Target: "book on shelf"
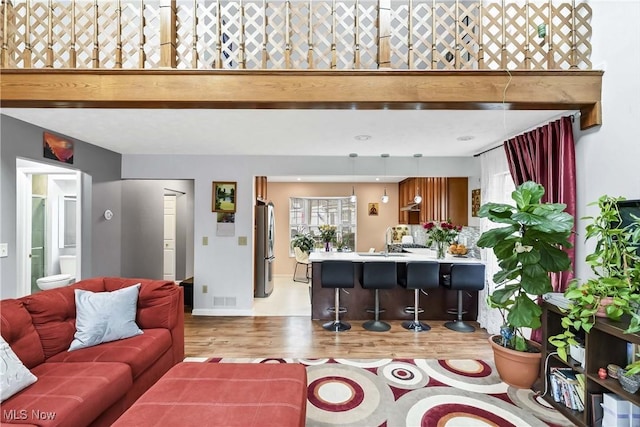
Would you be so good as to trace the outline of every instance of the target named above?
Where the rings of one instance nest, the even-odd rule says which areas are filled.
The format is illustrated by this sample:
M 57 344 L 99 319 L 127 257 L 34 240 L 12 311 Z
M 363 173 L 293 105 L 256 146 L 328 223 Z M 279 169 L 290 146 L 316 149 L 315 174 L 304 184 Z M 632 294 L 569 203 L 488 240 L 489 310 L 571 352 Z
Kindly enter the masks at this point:
M 584 395 L 585 391 L 584 387 L 581 383 L 581 380 L 584 384 L 584 378 L 580 378 L 580 374 L 570 368 L 562 367 L 550 367 L 549 380 L 551 384 L 552 396 L 555 401 L 564 405 L 568 408 L 578 411 L 584 411 L 585 407 L 584 402 Z
M 638 353 L 640 353 L 640 345 L 629 342 L 627 344 L 627 364 L 630 364 L 636 362 L 640 356 Z

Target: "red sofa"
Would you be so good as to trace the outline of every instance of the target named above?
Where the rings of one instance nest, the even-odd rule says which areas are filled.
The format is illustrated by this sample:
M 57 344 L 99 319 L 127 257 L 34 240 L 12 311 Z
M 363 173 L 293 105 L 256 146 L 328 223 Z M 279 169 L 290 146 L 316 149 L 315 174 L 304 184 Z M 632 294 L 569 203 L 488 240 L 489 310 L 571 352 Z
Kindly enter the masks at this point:
M 184 359 L 184 323 L 183 290 L 173 282 L 157 280 L 101 277 L 84 280 L 67 287 L 44 291 L 18 299 L 0 300 L 0 333 L 22 362 L 39 380 L 1 403 L 2 425 L 11 424 L 50 426 L 109 426 L 165 373 L 173 366 Z M 137 306 L 136 323 L 145 333 L 129 338 L 67 352 L 75 332 L 75 288 L 97 292 L 112 291 L 141 283 Z

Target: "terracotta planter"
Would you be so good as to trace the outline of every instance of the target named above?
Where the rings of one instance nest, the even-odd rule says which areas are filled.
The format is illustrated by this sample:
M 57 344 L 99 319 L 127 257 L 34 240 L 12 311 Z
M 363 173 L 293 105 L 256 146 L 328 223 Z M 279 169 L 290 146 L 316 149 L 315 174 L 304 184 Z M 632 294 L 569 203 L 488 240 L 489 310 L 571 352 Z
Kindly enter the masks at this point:
M 600 299 L 597 312 L 596 311 L 595 316 L 603 318 L 607 317 L 605 310 L 607 306 L 613 303 L 613 297 L 604 297 Z
M 539 352 L 535 353 L 523 352 L 517 351 L 500 346 L 494 342 L 494 338 L 500 340 L 500 335 L 490 336 L 489 340 L 494 352 L 494 361 L 499 375 L 502 380 L 509 385 L 517 388 L 530 389 L 534 383 L 539 378 L 540 372 L 540 365 L 542 354 Z M 528 342 L 533 346 L 539 348 L 539 344 L 532 342 Z

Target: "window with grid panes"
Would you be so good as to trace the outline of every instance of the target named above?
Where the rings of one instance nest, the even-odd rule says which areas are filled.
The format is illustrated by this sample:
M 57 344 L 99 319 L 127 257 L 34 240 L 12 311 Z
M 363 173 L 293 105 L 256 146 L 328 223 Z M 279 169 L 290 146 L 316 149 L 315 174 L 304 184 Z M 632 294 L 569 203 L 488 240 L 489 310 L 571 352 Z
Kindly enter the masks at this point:
M 319 226 L 327 224 L 336 226 L 337 231 L 336 242 L 332 243 L 334 248 L 340 247 L 342 250 L 355 251 L 356 221 L 356 202 L 351 202 L 349 197 L 337 197 L 311 198 L 299 197 L 290 199 L 290 217 L 289 221 L 290 239 L 301 233 L 309 233 L 315 238 L 317 249 L 324 246 L 320 239 Z M 293 256 L 293 249 L 290 247 L 290 255 Z

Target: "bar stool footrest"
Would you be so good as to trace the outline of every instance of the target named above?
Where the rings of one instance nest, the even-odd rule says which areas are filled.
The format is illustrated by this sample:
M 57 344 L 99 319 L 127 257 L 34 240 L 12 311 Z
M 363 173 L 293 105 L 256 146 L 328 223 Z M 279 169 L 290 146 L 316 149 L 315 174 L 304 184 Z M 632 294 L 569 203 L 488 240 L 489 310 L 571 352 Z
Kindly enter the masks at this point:
M 338 313 L 341 314 L 343 314 L 347 312 L 347 309 L 344 307 L 339 307 Z M 335 307 L 330 307 L 326 310 L 331 313 L 335 313 Z
M 412 306 L 408 306 L 404 308 L 404 312 L 408 314 L 415 314 L 415 308 Z M 418 313 L 424 313 L 424 309 L 420 308 L 418 308 Z

